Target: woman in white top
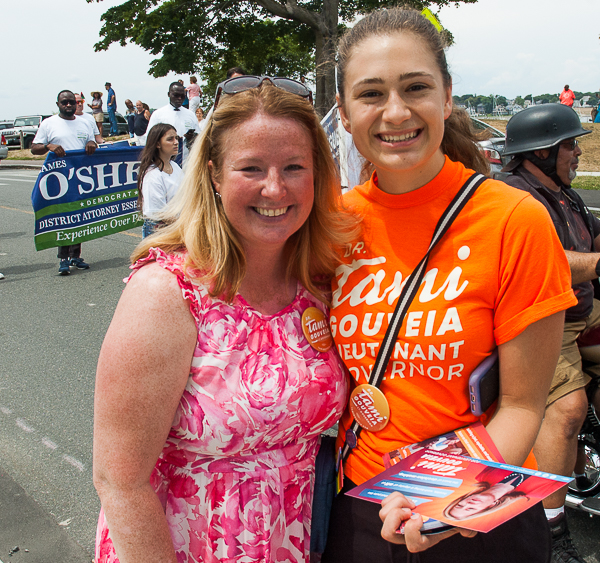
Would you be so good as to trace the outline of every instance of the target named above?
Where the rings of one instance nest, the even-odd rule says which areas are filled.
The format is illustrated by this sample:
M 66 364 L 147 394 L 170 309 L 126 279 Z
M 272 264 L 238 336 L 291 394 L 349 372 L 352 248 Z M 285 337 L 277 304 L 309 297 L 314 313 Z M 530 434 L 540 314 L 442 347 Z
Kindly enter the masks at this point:
M 183 173 L 181 169 L 173 160 L 178 153 L 179 141 L 175 128 L 171 125 L 162 123 L 154 126 L 149 132 L 147 142 L 140 159 L 141 163 L 138 175 L 138 206 L 142 211 L 144 217 L 143 232 L 143 238 L 152 234 L 160 221 L 159 216 L 163 209 L 175 195 L 183 179 Z

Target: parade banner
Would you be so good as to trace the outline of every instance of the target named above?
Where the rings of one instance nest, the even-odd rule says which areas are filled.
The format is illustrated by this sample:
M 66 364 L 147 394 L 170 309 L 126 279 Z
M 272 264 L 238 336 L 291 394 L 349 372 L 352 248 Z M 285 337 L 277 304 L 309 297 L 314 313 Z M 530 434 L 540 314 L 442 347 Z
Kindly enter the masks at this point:
M 334 159 L 339 171 L 342 187 L 342 191 L 346 191 L 361 183 L 360 178 L 363 165 L 365 161 L 363 157 L 358 153 L 353 141 L 352 135 L 345 130 L 342 124 L 337 106 L 334 106 L 320 122 L 327 136 Z
M 66 156 L 61 158 L 50 152 L 43 165 L 32 193 L 32 202 L 35 214 L 35 231 L 34 235 L 36 250 L 76 244 L 130 229 L 143 225 L 142 215 L 137 208 L 137 174 L 139 167 L 139 157 L 142 147 L 108 146 L 100 147 L 89 157 L 84 150 L 67 151 Z

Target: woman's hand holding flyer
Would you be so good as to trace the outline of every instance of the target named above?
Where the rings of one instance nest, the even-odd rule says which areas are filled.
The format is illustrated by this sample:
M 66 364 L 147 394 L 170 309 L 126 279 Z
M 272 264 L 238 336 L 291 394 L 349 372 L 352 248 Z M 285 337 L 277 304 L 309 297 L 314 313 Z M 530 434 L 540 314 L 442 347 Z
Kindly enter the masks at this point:
M 414 502 L 400 493 L 394 492 L 381 501 L 382 508 L 379 514 L 383 522 L 382 537 L 389 542 L 399 544 L 405 544 L 410 552 L 415 553 L 425 550 L 445 539 L 458 533 L 466 537 L 473 537 L 478 532 L 454 527 L 435 534 L 422 534 L 423 517 L 418 513 L 412 511 L 416 506 Z

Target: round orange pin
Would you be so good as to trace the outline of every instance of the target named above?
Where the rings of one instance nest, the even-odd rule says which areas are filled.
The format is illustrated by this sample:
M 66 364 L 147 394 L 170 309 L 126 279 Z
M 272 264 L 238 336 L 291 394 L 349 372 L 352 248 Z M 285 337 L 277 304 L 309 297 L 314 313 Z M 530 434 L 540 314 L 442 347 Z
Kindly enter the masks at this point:
M 303 312 L 302 319 L 302 326 L 304 334 L 310 345 L 319 352 L 326 352 L 331 348 L 333 341 L 328 321 L 324 313 L 319 309 L 315 307 L 309 307 Z
M 386 426 L 389 420 L 390 412 L 389 405 L 383 393 L 375 386 L 368 384 L 363 384 L 356 387 L 353 391 L 350 398 L 350 410 L 355 420 L 363 429 L 374 432 L 381 430 Z

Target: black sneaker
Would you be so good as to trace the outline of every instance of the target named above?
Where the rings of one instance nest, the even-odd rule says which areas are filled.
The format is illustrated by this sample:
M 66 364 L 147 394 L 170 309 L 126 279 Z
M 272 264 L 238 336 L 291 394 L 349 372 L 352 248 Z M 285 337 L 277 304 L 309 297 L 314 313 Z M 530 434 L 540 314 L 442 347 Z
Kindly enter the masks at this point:
M 78 269 L 89 269 L 90 266 L 86 263 L 84 262 L 82 258 L 78 257 L 79 258 L 72 258 L 70 261 L 70 266 L 74 266 Z
M 59 269 L 59 274 L 63 276 L 71 274 L 70 273 L 70 259 L 62 259 L 60 260 Z
M 566 515 L 563 513 L 549 521 L 552 538 L 552 556 L 551 561 L 554 563 L 586 563 L 579 555 L 577 550 L 573 543 L 567 524 Z

